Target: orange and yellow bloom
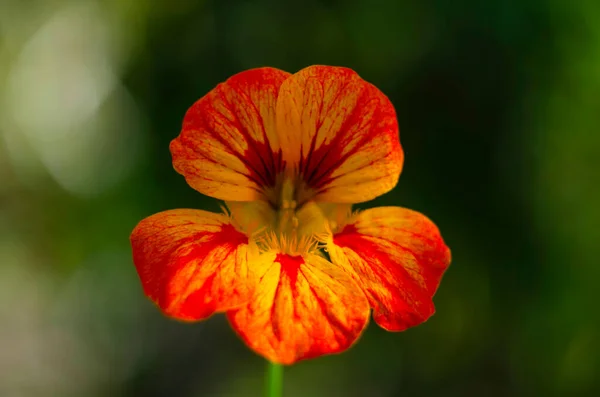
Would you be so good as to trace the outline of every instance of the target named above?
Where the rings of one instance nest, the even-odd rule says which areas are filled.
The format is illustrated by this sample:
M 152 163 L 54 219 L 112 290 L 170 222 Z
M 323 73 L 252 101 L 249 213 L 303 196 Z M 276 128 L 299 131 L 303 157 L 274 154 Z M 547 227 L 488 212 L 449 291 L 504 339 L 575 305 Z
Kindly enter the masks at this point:
M 350 347 L 364 330 L 372 308 L 374 321 L 386 330 L 400 331 L 426 321 L 434 312 L 432 298 L 450 261 L 450 253 L 435 225 L 421 213 L 398 207 L 382 207 L 352 213 L 351 204 L 367 201 L 391 190 L 396 185 L 402 168 L 403 157 L 395 111 L 387 97 L 348 68 L 312 66 L 293 74 L 272 68 L 259 68 L 239 73 L 218 86 L 194 104 L 185 116 L 181 133 L 170 145 L 174 167 L 197 192 L 225 201 L 226 208 L 222 214 L 190 209 L 164 211 L 140 221 L 131 235 L 134 262 L 146 294 L 166 315 L 182 320 L 197 321 L 223 311 L 234 329 L 250 348 L 273 362 L 286 364 L 321 355 L 340 352 Z

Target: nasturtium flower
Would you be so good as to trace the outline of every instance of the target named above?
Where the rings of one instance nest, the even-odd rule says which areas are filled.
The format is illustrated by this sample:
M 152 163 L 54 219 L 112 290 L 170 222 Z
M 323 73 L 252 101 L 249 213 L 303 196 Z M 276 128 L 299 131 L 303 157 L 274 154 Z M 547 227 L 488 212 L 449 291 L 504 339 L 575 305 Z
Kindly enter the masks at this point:
M 369 201 L 395 187 L 404 162 L 394 107 L 385 95 L 348 68 L 311 65 L 295 74 L 268 67 L 249 70 L 233 76 L 196 102 L 185 114 L 181 133 L 170 145 L 175 170 L 198 192 L 224 201 L 223 214 L 191 209 L 176 209 L 155 214 L 139 222 L 131 236 L 134 261 L 145 293 L 167 316 L 193 322 L 223 311 L 233 328 L 251 349 L 271 361 L 284 364 L 345 350 L 355 342 L 366 326 L 372 309 L 374 321 L 386 330 L 401 331 L 424 322 L 435 312 L 432 298 L 450 261 L 450 252 L 435 225 L 421 213 L 398 207 L 380 207 L 352 213 L 351 204 Z

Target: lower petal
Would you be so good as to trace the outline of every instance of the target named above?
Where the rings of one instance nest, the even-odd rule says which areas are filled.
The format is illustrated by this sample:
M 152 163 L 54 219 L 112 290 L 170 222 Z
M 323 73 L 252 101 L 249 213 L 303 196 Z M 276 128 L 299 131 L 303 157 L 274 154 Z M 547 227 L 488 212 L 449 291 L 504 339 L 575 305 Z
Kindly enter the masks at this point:
M 300 256 L 293 256 L 282 254 L 268 253 L 263 255 L 261 264 L 264 274 L 260 280 L 254 298 L 247 306 L 228 312 L 228 317 L 232 326 L 250 348 L 271 361 L 284 364 L 291 364 L 300 360 L 344 351 L 354 343 L 368 322 L 369 308 L 367 299 L 348 273 L 321 257 L 311 254 Z
M 146 294 L 168 316 L 183 320 L 199 320 L 218 312 L 241 306 L 249 301 L 254 290 L 255 280 L 248 267 L 248 238 L 230 225 L 228 216 L 197 210 L 180 209 L 162 212 L 151 216 L 141 221 L 132 232 L 131 239 L 134 263 Z
M 328 243 L 328 250 L 333 263 L 353 269 L 374 310 L 374 320 L 385 329 L 393 331 L 400 331 L 419 324 L 428 319 L 435 311 L 432 300 L 443 274 L 450 262 L 450 251 L 444 242 L 437 228 L 430 220 L 420 213 L 399 207 L 381 207 L 363 211 L 352 217 Z

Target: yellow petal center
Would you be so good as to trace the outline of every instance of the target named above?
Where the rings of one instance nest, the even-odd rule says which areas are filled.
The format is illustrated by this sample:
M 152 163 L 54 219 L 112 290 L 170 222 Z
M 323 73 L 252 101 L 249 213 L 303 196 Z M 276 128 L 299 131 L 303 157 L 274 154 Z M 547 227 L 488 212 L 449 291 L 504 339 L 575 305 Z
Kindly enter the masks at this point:
M 350 205 L 345 204 L 317 203 L 310 200 L 300 201 L 300 196 L 305 199 L 307 194 L 295 183 L 296 178 L 284 178 L 269 201 L 241 202 L 226 202 L 228 209 L 237 228 L 253 239 L 262 251 L 275 251 L 295 256 L 317 251 L 319 242 L 326 240 L 324 236 L 339 224 L 341 217 L 345 218 L 349 214 Z

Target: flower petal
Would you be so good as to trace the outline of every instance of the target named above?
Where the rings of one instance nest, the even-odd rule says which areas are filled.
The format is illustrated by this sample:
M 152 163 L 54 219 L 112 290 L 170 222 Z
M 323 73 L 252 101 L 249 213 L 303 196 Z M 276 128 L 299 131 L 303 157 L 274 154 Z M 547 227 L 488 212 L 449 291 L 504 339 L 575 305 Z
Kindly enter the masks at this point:
M 345 203 L 355 203 L 370 200 L 392 189 L 397 183 L 403 165 L 403 153 L 400 145 L 398 127 L 394 107 L 386 96 L 374 86 L 364 81 L 353 71 L 347 68 L 324 66 L 310 66 L 293 75 L 282 84 L 277 104 L 277 127 L 280 138 L 284 161 L 296 167 L 308 188 L 316 195 L 315 200 Z
M 366 297 L 348 274 L 341 268 L 316 255 L 292 256 L 284 254 L 267 253 L 263 255 L 262 266 L 265 272 L 258 285 L 256 294 L 250 305 L 228 312 L 228 317 L 233 328 L 252 349 L 273 362 L 291 364 L 299 360 L 344 351 L 356 340 L 368 322 L 369 307 Z
M 356 273 L 360 284 L 367 295 L 374 312 L 374 320 L 383 328 L 392 331 L 400 331 L 421 323 L 428 319 L 435 311 L 432 299 L 440 282 L 442 275 L 450 263 L 450 251 L 443 241 L 438 229 L 428 218 L 418 212 L 398 207 L 381 207 L 363 211 L 354 216 L 328 243 L 328 251 L 333 262 L 342 266 L 351 267 Z
M 185 177 L 189 185 L 203 194 L 225 200 L 250 201 L 263 198 L 265 188 L 274 186 L 276 176 L 284 167 L 275 125 L 275 111 L 278 92 L 283 81 L 290 75 L 286 72 L 272 68 L 261 68 L 250 70 L 237 74 L 218 86 L 194 104 L 186 113 L 180 135 L 172 141 L 170 146 L 174 168 Z
M 131 239 L 134 263 L 136 267 L 146 295 L 159 306 L 166 315 L 183 320 L 199 320 L 210 316 L 215 312 L 221 312 L 245 304 L 250 300 L 256 281 L 248 266 L 249 253 L 247 237 L 232 226 L 226 216 L 198 210 L 179 209 L 162 212 L 149 217 L 141 221 L 132 232 Z

